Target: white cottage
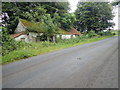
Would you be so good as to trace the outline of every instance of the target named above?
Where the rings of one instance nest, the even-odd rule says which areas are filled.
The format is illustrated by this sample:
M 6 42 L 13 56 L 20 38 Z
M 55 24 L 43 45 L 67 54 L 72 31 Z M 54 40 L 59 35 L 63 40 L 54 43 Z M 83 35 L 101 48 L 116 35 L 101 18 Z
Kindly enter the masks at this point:
M 31 22 L 21 19 L 20 18 L 19 23 L 15 31 L 15 34 L 9 35 L 16 40 L 21 40 L 27 42 L 33 42 L 40 41 L 40 37 L 38 39 L 38 35 L 39 36 L 41 36 L 45 33 L 41 31 L 40 33 L 31 32 L 27 32 L 26 34 L 26 27 L 32 27 L 34 24 Z M 80 32 L 79 32 L 75 29 L 74 28 L 70 30 L 69 31 L 69 32 L 64 30 L 60 28 L 58 31 L 58 33 L 56 33 L 53 37 L 53 39 L 58 38 L 65 39 L 74 38 L 79 35 L 80 35 Z

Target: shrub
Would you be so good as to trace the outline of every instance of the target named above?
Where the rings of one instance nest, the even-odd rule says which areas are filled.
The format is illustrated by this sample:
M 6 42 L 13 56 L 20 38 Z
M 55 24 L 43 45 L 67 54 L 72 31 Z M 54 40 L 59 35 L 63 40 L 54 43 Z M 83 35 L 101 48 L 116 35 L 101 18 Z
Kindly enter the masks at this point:
M 95 36 L 97 36 L 97 33 L 96 35 L 95 31 L 92 30 L 87 34 L 89 38 L 91 38 Z
M 2 48 L 2 54 L 3 56 L 7 54 L 12 51 L 22 47 L 26 45 L 30 45 L 25 43 L 26 42 L 18 41 L 13 40 L 15 39 L 10 38 L 9 33 L 8 35 L 8 30 L 6 28 L 2 27 L 2 42 L 1 40 Z

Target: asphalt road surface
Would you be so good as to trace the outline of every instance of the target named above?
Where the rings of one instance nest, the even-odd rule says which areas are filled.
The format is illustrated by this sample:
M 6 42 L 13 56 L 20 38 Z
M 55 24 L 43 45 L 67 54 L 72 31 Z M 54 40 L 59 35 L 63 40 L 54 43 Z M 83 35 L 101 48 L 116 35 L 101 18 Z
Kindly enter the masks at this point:
M 32 57 L 27 59 L 4 65 L 3 66 L 2 68 L 3 72 L 3 88 L 118 88 L 118 37 L 113 37 L 111 38 L 110 38 L 95 42 L 78 46 L 69 48 L 41 55 Z

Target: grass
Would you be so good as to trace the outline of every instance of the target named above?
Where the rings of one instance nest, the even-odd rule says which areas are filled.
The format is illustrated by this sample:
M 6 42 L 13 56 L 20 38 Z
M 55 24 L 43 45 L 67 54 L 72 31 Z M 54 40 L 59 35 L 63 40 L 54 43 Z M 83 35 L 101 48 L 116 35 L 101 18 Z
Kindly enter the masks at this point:
M 36 43 L 30 43 L 30 45 L 28 46 L 26 46 L 20 49 L 16 50 L 13 51 L 6 55 L 2 57 L 2 64 L 6 64 L 12 62 L 23 59 L 34 56 L 47 53 L 50 52 L 62 49 L 71 47 L 84 44 L 97 41 L 100 40 L 102 40 L 113 36 L 103 36 L 101 37 L 87 38 L 83 39 L 85 38 L 81 39 L 79 38 L 64 40 L 62 40 L 57 43 L 42 42 Z

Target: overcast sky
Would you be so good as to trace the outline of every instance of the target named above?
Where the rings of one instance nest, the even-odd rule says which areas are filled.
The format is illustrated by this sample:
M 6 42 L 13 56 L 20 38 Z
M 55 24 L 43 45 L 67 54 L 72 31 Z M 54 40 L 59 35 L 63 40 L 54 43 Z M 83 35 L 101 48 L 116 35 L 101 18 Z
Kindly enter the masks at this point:
M 71 8 L 70 12 L 74 12 L 77 8 L 77 3 L 81 0 L 68 0 L 70 4 L 70 8 Z M 115 15 L 114 20 L 113 18 L 113 22 L 115 23 L 114 29 L 117 29 L 118 27 L 118 9 L 114 9 Z M 109 0 L 110 2 L 114 0 Z
M 77 6 L 77 4 L 80 0 L 68 0 L 70 4 L 71 9 L 70 12 L 74 12 L 76 10 Z M 107 1 L 105 0 L 93 0 L 96 1 Z M 115 0 L 106 0 L 111 2 Z M 83 1 L 84 1 L 86 0 L 81 0 Z

